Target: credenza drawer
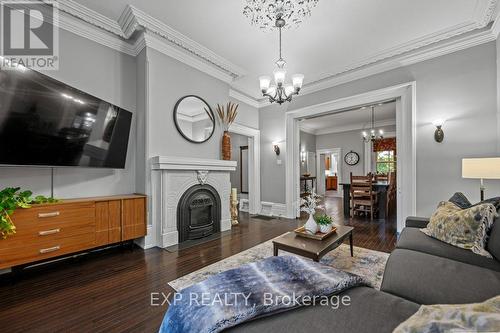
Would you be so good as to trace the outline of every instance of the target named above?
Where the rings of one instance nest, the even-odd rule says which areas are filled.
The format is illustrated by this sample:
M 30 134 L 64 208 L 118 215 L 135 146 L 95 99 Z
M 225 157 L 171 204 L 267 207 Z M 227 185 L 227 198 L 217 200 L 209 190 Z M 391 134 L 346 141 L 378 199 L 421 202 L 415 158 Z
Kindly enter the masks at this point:
M 95 232 L 87 232 L 87 233 L 59 239 L 40 239 L 26 243 L 21 247 L 12 247 L 0 249 L 0 268 L 32 262 L 83 250 L 93 247 L 95 244 Z
M 95 205 L 92 201 L 91 203 L 61 204 L 54 204 L 36 207 L 38 206 L 27 209 L 17 209 L 12 216 L 12 220 L 16 226 L 17 233 L 21 233 L 33 229 L 39 230 L 44 229 L 48 229 L 59 226 L 63 223 L 66 225 L 72 225 L 86 223 L 95 221 Z
M 61 222 L 54 226 L 42 226 L 38 228 L 20 229 L 18 227 L 18 232 L 14 235 L 11 236 L 6 239 L 0 239 L 0 249 L 15 248 L 26 246 L 26 244 L 30 244 L 34 242 L 56 241 L 70 237 L 95 233 L 95 222 L 91 221 L 86 222 L 74 223 L 67 223 Z
M 31 228 L 36 226 L 40 226 L 44 227 L 58 224 L 59 222 L 70 223 L 76 223 L 95 219 L 95 204 L 92 202 L 87 203 L 68 204 L 55 204 L 40 206 L 36 206 L 26 209 L 17 209 L 12 216 L 12 220 L 18 229 Z

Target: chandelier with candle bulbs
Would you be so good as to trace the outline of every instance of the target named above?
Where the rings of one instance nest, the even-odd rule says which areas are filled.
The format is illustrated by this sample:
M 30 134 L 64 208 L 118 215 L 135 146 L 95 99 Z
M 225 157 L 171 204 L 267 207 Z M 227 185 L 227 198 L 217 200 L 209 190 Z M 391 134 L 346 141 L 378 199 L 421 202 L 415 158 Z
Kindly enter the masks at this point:
M 378 134 L 376 132 L 375 127 L 375 123 L 374 112 L 375 106 L 371 106 L 371 127 L 368 134 L 367 130 L 362 132 L 363 140 L 363 141 L 367 143 L 369 142 L 373 142 L 378 139 L 383 139 L 383 135 L 384 133 L 382 129 L 379 129 Z
M 275 102 L 281 105 L 284 101 L 290 102 L 293 95 L 297 95 L 302 87 L 304 76 L 303 74 L 296 74 L 292 75 L 292 83 L 288 85 L 285 81 L 286 77 L 286 70 L 285 68 L 286 62 L 282 57 L 281 39 L 282 28 L 286 25 L 281 12 L 277 17 L 275 24 L 279 32 L 279 58 L 276 62 L 276 68 L 273 73 L 275 85 L 271 85 L 271 78 L 268 76 L 263 76 L 259 77 L 261 91 L 264 97 L 268 97 L 271 103 Z

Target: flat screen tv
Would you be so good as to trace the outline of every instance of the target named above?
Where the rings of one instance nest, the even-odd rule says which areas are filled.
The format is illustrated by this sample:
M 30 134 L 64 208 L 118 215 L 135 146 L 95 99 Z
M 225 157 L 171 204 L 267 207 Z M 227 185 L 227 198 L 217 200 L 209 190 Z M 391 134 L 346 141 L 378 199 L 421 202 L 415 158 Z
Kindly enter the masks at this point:
M 18 68 L 6 70 L 0 69 L 0 165 L 33 166 L 122 168 L 125 166 L 132 114 L 129 112 L 42 74 L 32 70 Z

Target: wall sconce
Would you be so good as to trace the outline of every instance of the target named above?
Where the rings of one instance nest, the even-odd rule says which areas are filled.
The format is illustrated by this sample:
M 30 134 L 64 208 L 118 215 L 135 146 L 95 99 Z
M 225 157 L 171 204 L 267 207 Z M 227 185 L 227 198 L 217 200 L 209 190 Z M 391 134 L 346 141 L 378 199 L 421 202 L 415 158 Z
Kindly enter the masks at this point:
M 279 144 L 273 144 L 274 151 L 278 157 L 280 154 L 280 149 L 278 145 Z
M 301 163 L 305 163 L 306 161 L 306 153 L 305 151 L 301 151 L 300 155 L 301 159 Z
M 446 121 L 442 119 L 438 119 L 434 121 L 433 120 L 433 125 L 437 127 L 436 128 L 434 135 L 434 138 L 436 142 L 440 143 L 443 141 L 444 137 L 444 132 L 442 128 L 445 122 Z

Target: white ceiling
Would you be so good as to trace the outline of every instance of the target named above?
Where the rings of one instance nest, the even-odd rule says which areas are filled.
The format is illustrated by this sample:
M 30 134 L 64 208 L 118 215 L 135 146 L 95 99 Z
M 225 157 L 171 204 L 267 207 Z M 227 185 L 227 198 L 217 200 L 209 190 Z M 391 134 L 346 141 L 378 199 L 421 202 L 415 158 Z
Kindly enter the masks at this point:
M 354 68 L 373 59 L 381 58 L 403 48 L 414 45 L 423 45 L 422 41 L 430 37 L 443 36 L 451 37 L 451 31 L 456 32 L 476 24 L 480 27 L 485 17 L 492 0 L 342 0 L 319 0 L 318 4 L 312 11 L 312 16 L 306 19 L 299 28 L 283 31 L 283 53 L 290 75 L 297 72 L 305 74 L 305 84 Z M 250 25 L 249 21 L 242 13 L 245 0 L 166 0 L 162 1 L 144 0 L 76 0 L 81 4 L 114 20 L 118 19 L 128 3 L 154 17 L 233 63 L 245 69 L 248 74 L 233 83 L 233 87 L 255 98 L 261 98 L 258 83 L 258 76 L 271 74 L 277 57 L 277 33 L 261 31 L 256 27 Z
M 305 119 L 300 122 L 300 128 L 314 134 L 320 134 L 340 132 L 365 129 L 371 127 L 371 108 L 367 107 L 365 108 L 359 108 L 345 112 L 335 113 L 314 118 L 309 119 Z M 392 102 L 379 106 L 375 106 L 374 114 L 375 116 L 375 127 L 385 127 L 395 125 L 396 117 L 396 102 Z

